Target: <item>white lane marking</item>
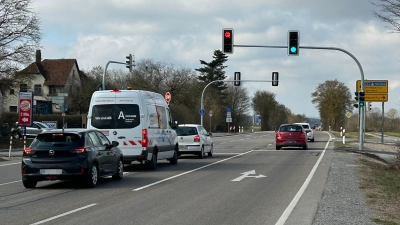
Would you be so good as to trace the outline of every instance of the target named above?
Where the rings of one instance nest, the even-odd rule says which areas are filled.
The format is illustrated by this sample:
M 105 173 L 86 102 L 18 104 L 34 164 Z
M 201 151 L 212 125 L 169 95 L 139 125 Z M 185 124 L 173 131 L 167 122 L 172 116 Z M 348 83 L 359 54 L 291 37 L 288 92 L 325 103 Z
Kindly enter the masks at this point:
M 236 155 L 241 153 L 215 153 L 215 152 L 212 154 L 225 155 L 230 155 L 235 154 L 233 155 L 237 154 Z
M 224 143 L 219 143 L 222 144 L 226 144 L 228 142 L 222 142 Z
M 252 150 L 255 152 L 320 152 L 325 150 L 306 150 L 300 149 L 298 150 L 278 150 L 280 151 L 274 150 Z
M 229 141 L 231 142 L 235 142 L 237 140 L 231 140 L 233 141 Z
M 265 176 L 261 174 L 260 174 L 256 176 L 255 175 L 256 174 L 255 170 L 250 170 L 252 171 L 249 171 L 241 173 L 239 174 L 243 174 L 242 175 L 230 181 L 240 181 L 244 179 L 245 178 L 264 178 L 268 176 Z M 251 175 L 252 173 L 253 175 Z
M 0 168 L 2 166 L 6 166 L 18 164 L 21 164 L 21 162 L 16 163 L 4 164 L 0 165 Z
M 272 145 L 273 144 L 268 144 L 268 146 Z
M 185 175 L 205 168 L 222 162 L 235 158 L 239 156 L 247 154 L 253 151 L 254 150 L 250 150 L 250 151 L 245 152 L 219 161 L 203 166 L 189 171 L 187 171 L 183 173 L 178 174 L 174 176 L 166 178 L 162 180 L 152 183 L 148 185 L 143 186 L 135 189 L 133 189 L 133 191 L 137 191 L 142 190 L 149 187 L 159 184 L 172 179 Z
M 6 183 L 4 183 L 0 184 L 0 186 L 1 186 L 14 183 L 20 182 L 23 180 L 17 180 L 19 181 L 14 181 Z
M 78 211 L 91 207 L 97 205 L 97 203 L 95 203 L 79 208 L 70 211 L 53 217 L 40 221 L 37 222 L 30 225 L 35 225 L 42 224 L 55 219 L 65 216 Z
M 327 133 L 330 137 L 325 147 L 317 161 L 312 169 L 310 173 L 301 187 L 284 212 L 283 213 L 275 225 L 284 225 L 284 224 L 290 215 L 296 205 L 307 187 L 311 180 L 315 172 L 323 157 L 331 139 L 332 138 L 330 134 L 328 132 L 324 132 Z
M 249 139 L 251 138 L 247 138 L 245 139 Z

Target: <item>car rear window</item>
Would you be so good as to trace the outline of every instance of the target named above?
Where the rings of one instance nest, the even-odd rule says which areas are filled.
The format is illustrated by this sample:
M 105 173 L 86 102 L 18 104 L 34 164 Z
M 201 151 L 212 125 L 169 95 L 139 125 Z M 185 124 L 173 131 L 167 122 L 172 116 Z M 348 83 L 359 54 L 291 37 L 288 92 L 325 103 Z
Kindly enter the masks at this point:
M 304 125 L 301 126 L 306 129 L 310 129 L 308 125 L 304 124 Z
M 57 147 L 68 146 L 79 147 L 83 146 L 83 143 L 80 135 L 73 133 L 46 133 L 42 134 L 38 134 L 37 138 L 33 141 L 30 147 L 32 148 L 41 147 Z
M 139 106 L 136 104 L 105 104 L 103 105 L 97 105 L 93 106 L 92 113 L 91 125 L 96 128 L 101 129 L 127 129 L 136 127 L 140 125 L 140 117 Z
M 300 126 L 293 125 L 289 125 L 287 126 L 281 126 L 279 129 L 280 132 L 300 132 L 302 131 L 302 127 Z
M 198 133 L 196 128 L 194 127 L 178 127 L 176 130 L 176 132 L 178 136 L 182 136 L 197 135 Z

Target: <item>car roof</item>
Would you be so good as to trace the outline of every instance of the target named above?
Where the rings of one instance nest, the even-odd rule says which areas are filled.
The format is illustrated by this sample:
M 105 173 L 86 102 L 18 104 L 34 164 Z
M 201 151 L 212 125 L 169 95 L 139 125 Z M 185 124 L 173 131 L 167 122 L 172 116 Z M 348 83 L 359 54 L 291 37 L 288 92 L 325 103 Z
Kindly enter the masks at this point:
M 44 133 L 83 133 L 91 131 L 95 131 L 97 130 L 93 129 L 77 128 L 68 128 L 64 129 L 54 129 L 42 131 L 42 135 Z
M 195 127 L 202 126 L 200 124 L 179 124 L 178 127 Z
M 309 123 L 293 123 L 296 124 L 305 125 L 309 125 Z

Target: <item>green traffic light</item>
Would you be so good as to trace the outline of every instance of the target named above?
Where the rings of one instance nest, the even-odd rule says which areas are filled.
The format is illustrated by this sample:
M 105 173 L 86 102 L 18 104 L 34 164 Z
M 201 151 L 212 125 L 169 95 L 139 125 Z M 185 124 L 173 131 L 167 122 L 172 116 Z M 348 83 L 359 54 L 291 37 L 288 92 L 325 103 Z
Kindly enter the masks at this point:
M 359 106 L 362 107 L 363 107 L 365 103 L 363 102 L 359 102 Z
M 293 54 L 294 53 L 297 51 L 297 48 L 295 47 L 291 47 L 290 50 Z

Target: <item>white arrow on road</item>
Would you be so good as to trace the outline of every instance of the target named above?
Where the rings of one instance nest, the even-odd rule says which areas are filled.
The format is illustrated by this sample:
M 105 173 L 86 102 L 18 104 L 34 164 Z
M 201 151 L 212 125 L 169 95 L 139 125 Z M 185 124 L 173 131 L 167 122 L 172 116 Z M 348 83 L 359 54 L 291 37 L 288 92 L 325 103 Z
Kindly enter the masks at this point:
M 242 175 L 232 180 L 233 181 L 241 181 L 243 179 L 247 177 L 258 178 L 260 178 L 267 177 L 261 174 L 256 176 L 251 176 L 251 174 L 256 174 L 255 170 L 252 170 L 247 172 L 241 173 Z

